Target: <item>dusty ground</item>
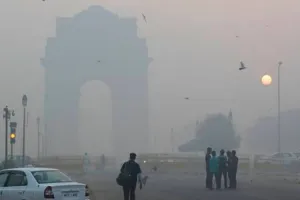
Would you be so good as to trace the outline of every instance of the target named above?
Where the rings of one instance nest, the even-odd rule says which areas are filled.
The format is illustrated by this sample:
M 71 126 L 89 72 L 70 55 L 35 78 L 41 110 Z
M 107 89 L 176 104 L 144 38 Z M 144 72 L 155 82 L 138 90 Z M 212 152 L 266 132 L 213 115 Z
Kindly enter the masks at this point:
M 201 173 L 175 173 L 177 172 L 167 173 L 163 173 L 149 173 L 149 179 L 145 188 L 141 190 L 137 190 L 137 199 L 148 200 L 165 200 L 169 199 L 176 200 L 199 199 L 204 200 L 220 200 L 218 199 L 227 200 L 227 199 L 234 200 L 299 200 L 300 192 L 300 184 L 298 184 L 295 177 L 286 177 L 260 174 L 254 177 L 252 182 L 247 174 L 241 174 L 238 180 L 239 184 L 239 188 L 235 191 L 221 190 L 223 191 L 209 191 L 204 188 L 204 175 Z M 105 172 L 91 173 L 85 175 L 81 175 L 74 173 L 69 174 L 75 179 L 82 182 L 88 183 L 92 191 L 92 200 L 119 200 L 123 198 L 122 189 L 116 184 L 115 179 L 118 173 L 116 170 L 109 170 Z

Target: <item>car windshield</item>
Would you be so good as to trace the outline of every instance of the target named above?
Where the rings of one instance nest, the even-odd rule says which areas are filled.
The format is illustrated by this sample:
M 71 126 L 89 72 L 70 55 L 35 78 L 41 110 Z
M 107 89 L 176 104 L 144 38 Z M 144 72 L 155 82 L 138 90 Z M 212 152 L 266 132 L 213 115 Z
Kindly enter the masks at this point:
M 58 170 L 50 170 L 46 171 L 33 171 L 32 174 L 37 182 L 40 184 L 49 183 L 54 183 L 67 182 L 71 182 L 72 180 L 67 176 Z

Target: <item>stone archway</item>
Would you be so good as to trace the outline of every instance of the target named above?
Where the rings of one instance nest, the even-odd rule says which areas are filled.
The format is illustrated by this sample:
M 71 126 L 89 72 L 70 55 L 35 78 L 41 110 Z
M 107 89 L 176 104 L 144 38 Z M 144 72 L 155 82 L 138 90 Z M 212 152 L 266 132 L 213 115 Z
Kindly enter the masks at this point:
M 86 81 L 93 80 L 101 80 L 110 87 L 112 98 L 112 125 L 114 137 L 114 144 L 116 153 L 135 151 L 138 152 L 147 151 L 148 141 L 148 66 L 151 60 L 148 56 L 148 51 L 145 39 L 142 39 L 137 36 L 137 29 L 136 20 L 128 18 L 123 19 L 99 6 L 92 6 L 89 9 L 78 14 L 72 18 L 58 18 L 56 26 L 56 37 L 48 38 L 46 47 L 45 56 L 42 60 L 42 64 L 45 68 L 45 101 L 46 147 L 47 155 L 64 155 L 77 154 L 78 136 L 78 108 L 80 88 Z
M 108 155 L 114 155 L 114 149 L 112 129 L 112 108 L 111 93 L 110 89 L 106 84 L 99 80 L 93 80 L 85 83 L 80 89 L 80 94 L 78 112 L 78 135 L 80 151 L 82 156 L 86 151 L 91 155 L 99 155 L 103 154 Z

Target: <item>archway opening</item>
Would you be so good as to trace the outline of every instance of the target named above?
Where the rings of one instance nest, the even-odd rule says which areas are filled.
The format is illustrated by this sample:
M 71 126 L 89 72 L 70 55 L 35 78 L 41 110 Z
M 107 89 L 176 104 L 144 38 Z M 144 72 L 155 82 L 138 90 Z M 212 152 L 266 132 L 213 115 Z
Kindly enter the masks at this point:
M 103 82 L 94 80 L 85 83 L 80 89 L 79 111 L 78 122 L 78 135 L 80 148 L 82 155 L 86 152 L 92 155 L 98 156 L 102 154 L 111 155 L 113 151 L 112 117 L 112 108 L 111 95 L 110 88 Z

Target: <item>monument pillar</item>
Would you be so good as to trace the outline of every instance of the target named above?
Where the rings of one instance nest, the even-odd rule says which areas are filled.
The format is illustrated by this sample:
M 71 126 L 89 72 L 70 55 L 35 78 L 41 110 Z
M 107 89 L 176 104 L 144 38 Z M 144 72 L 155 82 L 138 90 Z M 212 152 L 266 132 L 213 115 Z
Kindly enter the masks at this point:
M 59 80 L 58 76 L 51 76 L 48 80 L 45 97 L 45 117 L 47 125 L 46 136 L 46 142 L 47 156 L 72 155 L 79 155 L 78 128 L 78 113 L 79 93 L 77 85 L 72 85 L 65 82 L 68 80 Z

